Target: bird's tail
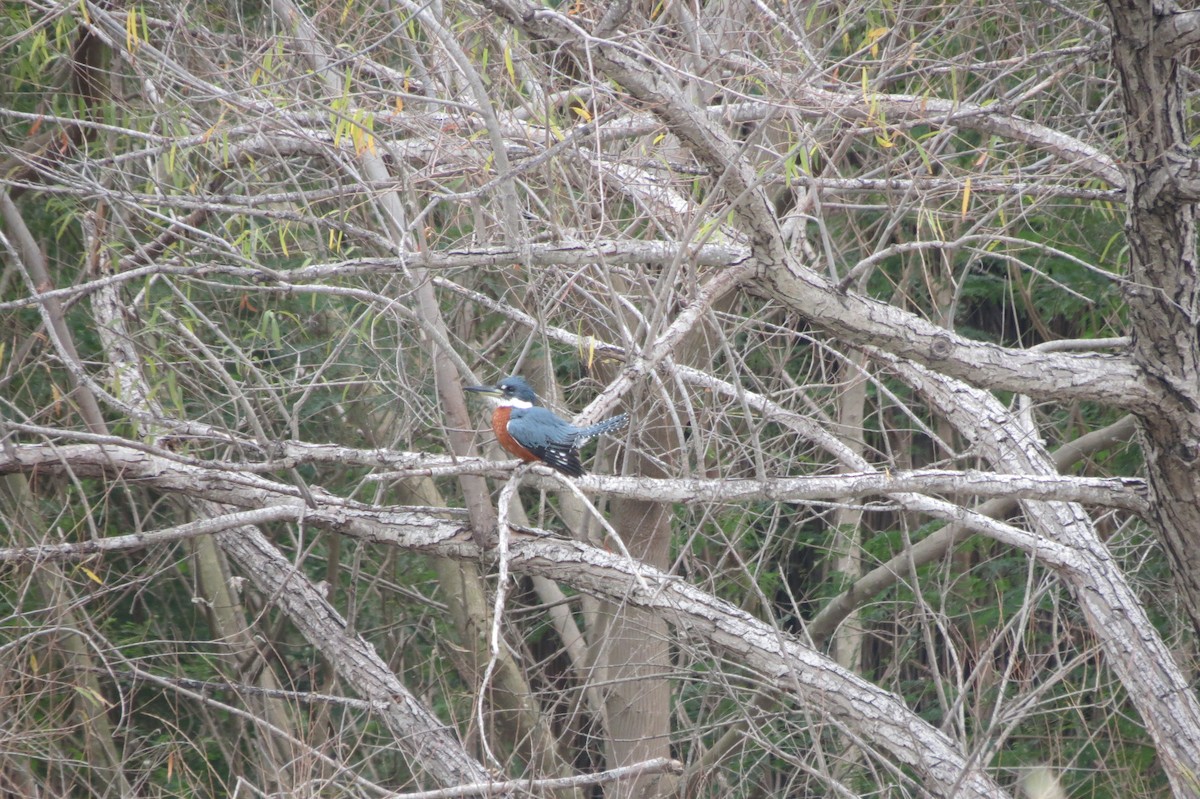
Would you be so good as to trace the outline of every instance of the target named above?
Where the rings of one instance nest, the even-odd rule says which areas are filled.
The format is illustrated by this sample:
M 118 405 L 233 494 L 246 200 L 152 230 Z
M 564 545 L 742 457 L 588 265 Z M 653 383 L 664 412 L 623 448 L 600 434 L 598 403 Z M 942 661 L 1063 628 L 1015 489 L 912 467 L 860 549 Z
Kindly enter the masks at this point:
M 577 441 L 581 441 L 596 436 L 613 432 L 623 428 L 628 425 L 629 419 L 628 414 L 621 414 L 607 420 L 581 430 L 577 435 Z

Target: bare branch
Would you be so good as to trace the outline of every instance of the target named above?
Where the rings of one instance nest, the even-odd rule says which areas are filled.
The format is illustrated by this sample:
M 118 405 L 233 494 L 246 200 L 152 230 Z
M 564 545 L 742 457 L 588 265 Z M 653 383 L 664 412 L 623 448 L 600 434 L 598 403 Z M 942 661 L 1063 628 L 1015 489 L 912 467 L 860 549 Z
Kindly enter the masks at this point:
M 455 799 L 459 797 L 522 791 L 531 792 L 609 784 L 648 774 L 667 773 L 682 773 L 682 762 L 661 758 L 627 766 L 615 768 L 592 774 L 582 774 L 571 777 L 534 780 L 516 780 L 481 783 L 433 791 L 393 794 L 389 799 Z

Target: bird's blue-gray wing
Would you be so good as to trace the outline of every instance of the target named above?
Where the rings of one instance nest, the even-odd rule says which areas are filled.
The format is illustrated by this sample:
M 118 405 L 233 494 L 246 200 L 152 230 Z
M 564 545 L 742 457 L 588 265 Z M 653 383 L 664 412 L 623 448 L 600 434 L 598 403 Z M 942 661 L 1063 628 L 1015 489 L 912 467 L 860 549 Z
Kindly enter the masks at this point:
M 571 476 L 579 476 L 583 474 L 576 444 L 578 429 L 560 419 L 547 409 L 537 406 L 526 409 L 514 409 L 508 424 L 508 432 L 533 454 L 557 470 Z

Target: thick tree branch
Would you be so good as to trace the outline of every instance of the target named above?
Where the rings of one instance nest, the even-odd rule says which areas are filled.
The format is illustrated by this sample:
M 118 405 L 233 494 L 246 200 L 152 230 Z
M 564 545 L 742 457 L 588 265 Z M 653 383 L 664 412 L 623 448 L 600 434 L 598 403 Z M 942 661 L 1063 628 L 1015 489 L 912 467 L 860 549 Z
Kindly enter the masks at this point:
M 729 504 L 766 501 L 799 502 L 917 493 L 934 495 L 1019 498 L 1080 502 L 1144 513 L 1144 482 L 1137 478 L 1092 478 L 1050 474 L 1033 475 L 930 469 L 901 472 L 852 472 L 818 476 L 751 479 L 640 478 L 589 474 L 574 481 L 581 491 L 607 496 L 657 502 Z M 142 446 L 103 445 L 9 445 L 0 454 L 0 474 L 67 468 L 95 469 L 109 458 L 114 469 L 129 468 L 141 458 L 155 466 L 141 466 L 126 476 L 166 473 L 175 468 L 198 479 L 192 484 L 198 492 L 223 483 L 231 489 L 249 488 L 283 498 L 302 497 L 301 489 L 238 469 L 236 464 L 188 458 Z M 327 464 L 395 469 L 370 478 L 382 481 L 424 476 L 453 477 L 466 474 L 508 478 L 521 462 L 466 458 L 448 460 L 445 456 L 282 442 L 278 447 L 287 456 L 255 470 L 279 471 L 307 464 Z M 173 541 L 252 522 L 249 516 L 230 514 L 155 532 L 115 537 L 69 545 L 49 545 L 40 551 L 42 557 L 82 557 L 110 550 L 139 549 L 151 544 Z M 538 468 L 526 479 L 542 488 L 553 489 L 560 479 L 549 469 Z M 286 513 L 263 521 L 291 518 Z
M 1012 349 L 972 340 L 891 305 L 849 292 L 839 293 L 830 281 L 793 261 L 767 269 L 755 283 L 756 289 L 806 317 L 809 321 L 843 340 L 865 346 L 875 346 L 982 388 L 1022 393 L 1035 398 L 1059 402 L 1088 401 L 1129 409 L 1160 405 L 1164 398 L 1148 390 L 1130 359 L 1124 355 L 1088 353 L 1049 353 Z
M 877 122 L 879 112 L 883 111 L 891 124 L 902 119 L 910 125 L 932 125 L 961 128 L 999 136 L 1047 151 L 1084 174 L 1100 179 L 1119 189 L 1125 185 L 1125 178 L 1116 162 L 1104 151 L 1079 139 L 1047 126 L 1022 118 L 1006 108 L 1003 103 L 986 106 L 920 95 L 872 93 L 868 96 L 875 105 L 873 111 L 861 93 L 837 92 L 797 83 L 799 93 L 791 99 L 814 114 L 835 114 L 840 118 L 871 123 Z
M 303 516 L 303 508 L 287 505 L 276 505 L 263 508 L 210 517 L 160 530 L 87 540 L 71 543 L 47 543 L 32 547 L 0 549 L 0 562 L 39 562 L 62 560 L 84 560 L 108 553 L 135 551 L 248 526 L 281 521 L 297 521 Z
M 1172 205 L 1182 203 L 1192 203 L 1200 201 L 1200 161 L 1191 147 L 1176 147 L 1163 154 L 1157 167 L 1147 172 L 1143 189 L 1138 194 L 1138 203 L 1141 208 L 1149 210 L 1161 204 Z
M 1155 47 L 1162 56 L 1172 57 L 1178 55 L 1183 49 L 1200 44 L 1200 10 L 1176 10 L 1163 17 L 1155 32 Z

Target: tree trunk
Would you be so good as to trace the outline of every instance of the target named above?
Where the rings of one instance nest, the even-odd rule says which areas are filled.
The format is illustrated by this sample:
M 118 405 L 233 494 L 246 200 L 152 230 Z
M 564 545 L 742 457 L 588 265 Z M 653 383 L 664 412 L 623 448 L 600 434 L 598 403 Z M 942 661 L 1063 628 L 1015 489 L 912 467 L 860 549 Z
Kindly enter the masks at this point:
M 670 734 L 669 629 L 661 614 L 619 602 L 601 602 L 600 624 L 595 633 L 597 671 L 601 683 L 608 686 L 605 693 L 608 727 L 607 750 L 609 768 L 626 766 L 659 757 L 670 757 Z M 670 506 L 660 503 L 625 500 L 616 505 L 613 526 L 623 537 L 632 556 L 661 569 L 667 569 L 670 556 L 671 526 Z M 636 799 L 667 793 L 654 787 L 661 780 L 670 780 L 664 775 L 645 775 L 636 779 L 610 785 L 606 791 L 607 799 Z M 649 458 L 634 457 L 637 467 L 649 469 Z
M 1133 335 L 1132 356 L 1161 401 L 1140 411 L 1141 437 L 1152 499 L 1152 515 L 1194 628 L 1200 632 L 1200 380 L 1200 285 L 1197 272 L 1196 186 L 1181 185 L 1181 169 L 1195 160 L 1187 141 L 1184 94 L 1179 77 L 1181 48 L 1191 42 L 1176 35 L 1180 25 L 1189 18 L 1194 22 L 1197 12 L 1174 13 L 1172 4 L 1140 0 L 1110 0 L 1113 61 L 1120 75 L 1127 122 L 1126 195 L 1128 214 L 1126 226 L 1130 256 L 1127 299 Z

